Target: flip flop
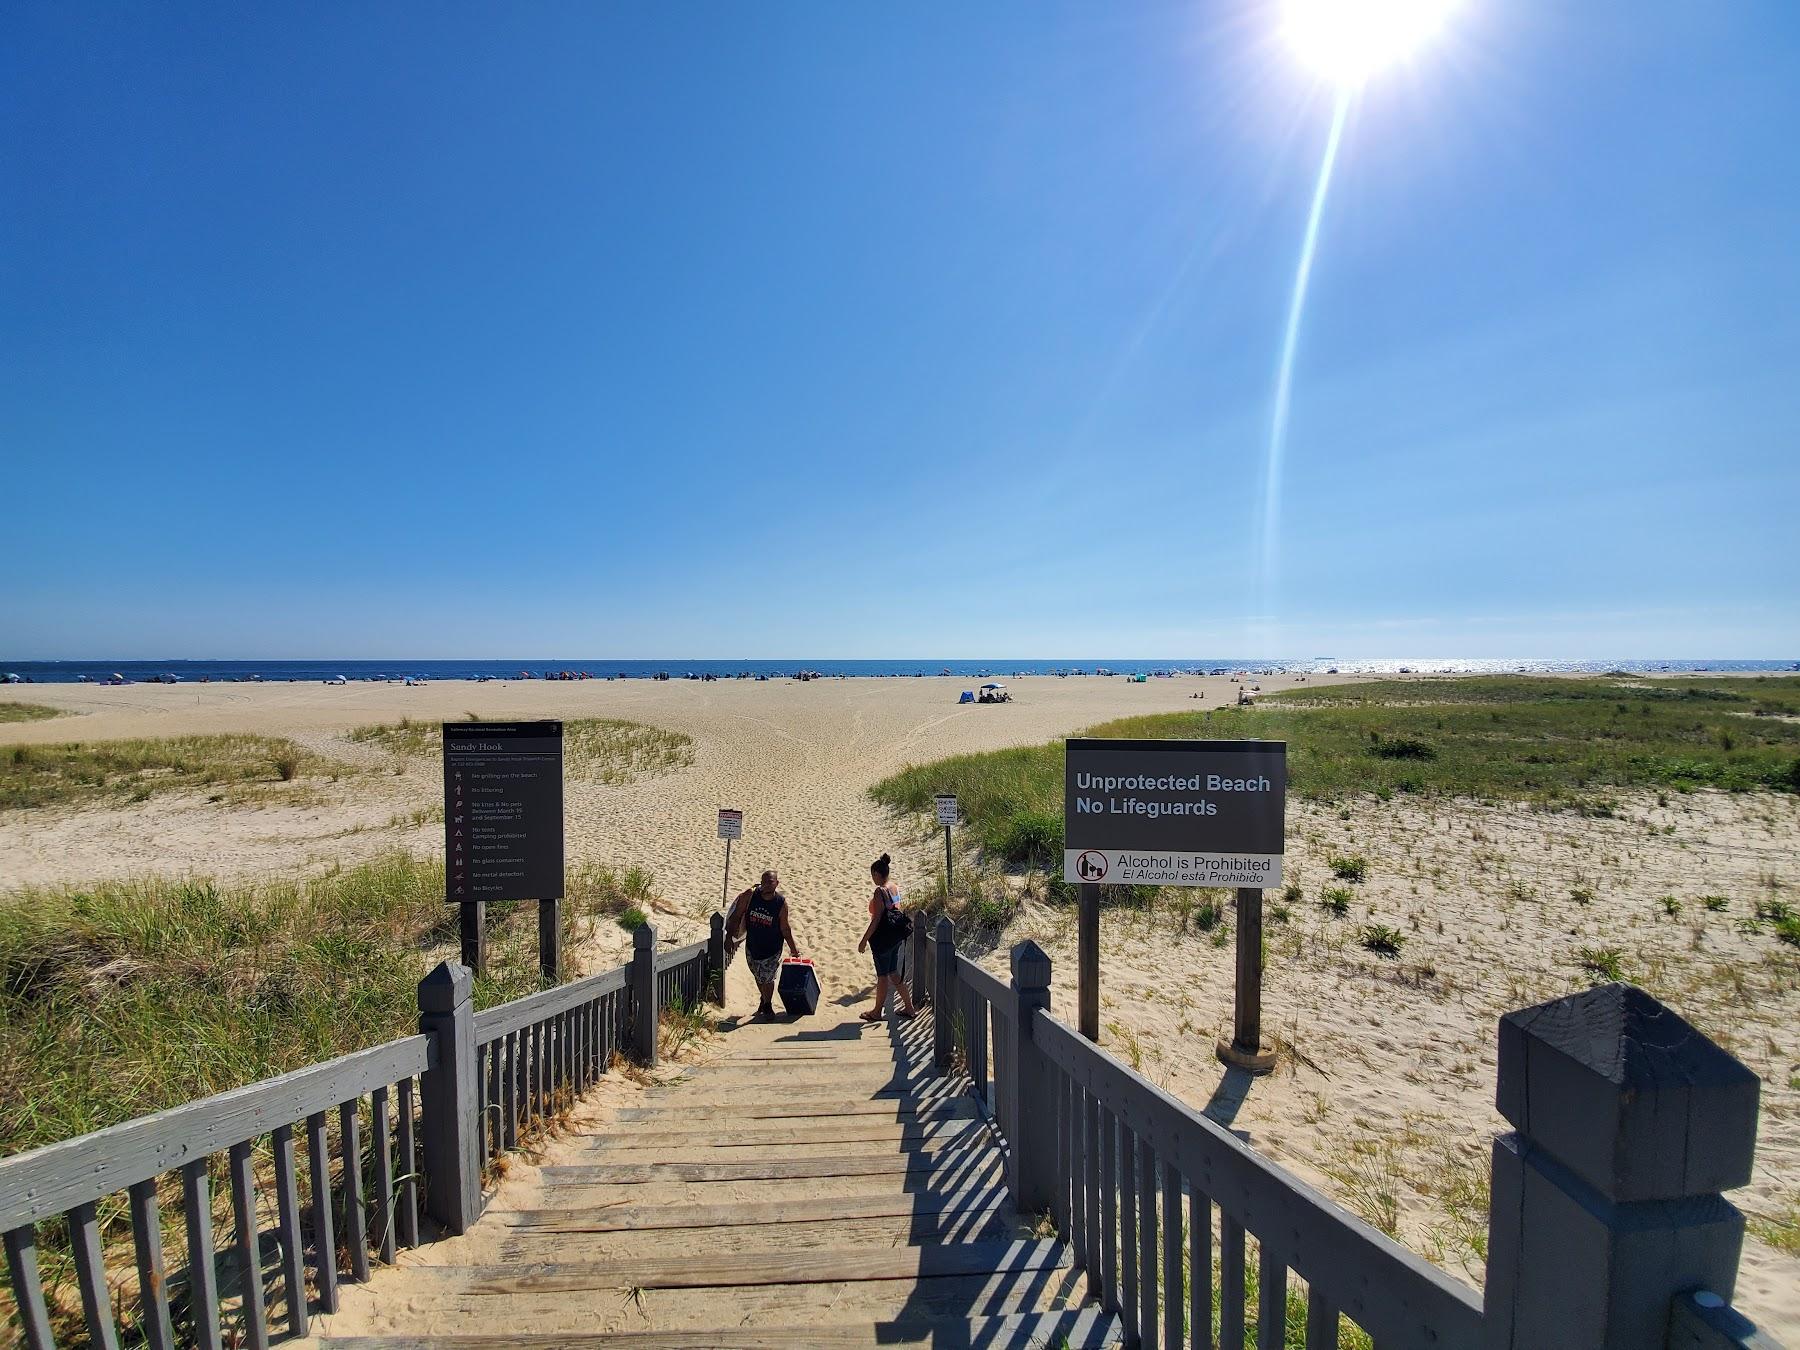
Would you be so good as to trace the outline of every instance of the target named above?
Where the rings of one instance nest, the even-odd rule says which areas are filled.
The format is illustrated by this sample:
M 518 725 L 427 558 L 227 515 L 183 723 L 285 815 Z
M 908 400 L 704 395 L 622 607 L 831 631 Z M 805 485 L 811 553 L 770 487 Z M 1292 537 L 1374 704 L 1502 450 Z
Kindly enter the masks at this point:
M 882 1014 L 878 1011 L 860 1014 L 858 1020 L 865 1023 L 874 1023 L 880 1020 Z
M 918 1011 L 915 1007 L 915 1009 L 908 1011 L 903 1010 L 896 1015 L 900 1020 L 907 1021 L 914 1020 L 918 1015 Z

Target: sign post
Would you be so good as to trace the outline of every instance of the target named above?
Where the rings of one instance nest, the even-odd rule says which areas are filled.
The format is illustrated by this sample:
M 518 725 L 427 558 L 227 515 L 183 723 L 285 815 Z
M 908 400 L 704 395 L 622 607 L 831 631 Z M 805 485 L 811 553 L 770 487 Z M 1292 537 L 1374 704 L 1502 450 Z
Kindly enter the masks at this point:
M 743 810 L 721 808 L 718 812 L 718 836 L 726 842 L 721 912 L 729 913 L 730 904 L 729 877 L 732 842 L 742 836 Z
M 1066 741 L 1064 878 L 1081 886 L 1078 926 L 1078 1007 L 1081 1033 L 1098 1040 L 1098 903 L 1101 884 L 1237 888 L 1238 898 L 1237 975 L 1233 1036 L 1216 1047 L 1222 1061 L 1255 1072 L 1268 1072 L 1275 1059 L 1260 1037 L 1261 959 L 1261 890 L 1280 885 L 1284 842 L 1286 747 L 1282 741 L 1115 740 L 1085 738 Z
M 563 781 L 562 724 L 556 721 L 505 723 L 456 722 L 443 724 L 445 809 L 446 900 L 461 906 L 462 959 L 478 975 L 485 971 L 485 903 L 492 900 L 539 900 L 539 969 L 550 982 L 558 979 L 561 955 L 560 899 L 564 886 Z
M 936 794 L 935 799 L 936 819 L 944 828 L 945 854 L 945 897 L 947 903 L 951 894 L 953 869 L 952 828 L 958 821 L 958 801 L 954 794 Z

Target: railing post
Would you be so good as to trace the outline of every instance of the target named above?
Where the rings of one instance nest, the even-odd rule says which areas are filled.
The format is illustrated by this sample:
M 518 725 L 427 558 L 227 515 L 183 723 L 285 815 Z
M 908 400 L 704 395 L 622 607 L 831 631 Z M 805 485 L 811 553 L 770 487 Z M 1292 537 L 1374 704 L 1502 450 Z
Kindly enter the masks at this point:
M 725 1003 L 725 919 L 723 913 L 715 912 L 711 917 L 706 960 L 705 986 L 708 1000 L 717 1006 L 723 1007 Z
M 418 984 L 419 1029 L 433 1039 L 436 1063 L 421 1075 L 421 1133 L 426 1176 L 425 1203 L 429 1216 L 451 1235 L 462 1235 L 480 1216 L 482 1205 L 477 1137 L 478 1097 L 471 971 L 457 962 L 441 962 Z
M 631 1007 L 634 1056 L 638 1063 L 653 1068 L 658 1062 L 658 1032 L 659 1018 L 656 965 L 657 935 L 653 924 L 646 922 L 638 927 L 633 934 L 633 954 L 628 976 Z
M 954 994 L 956 966 L 954 925 L 948 915 L 939 917 L 936 929 L 936 969 L 934 973 L 933 1010 L 934 1066 L 941 1075 L 949 1072 L 953 1056 L 954 1017 L 957 1004 Z
M 1720 1193 L 1750 1181 L 1760 1086 L 1755 1074 L 1650 995 L 1629 985 L 1613 984 L 1505 1015 L 1499 1024 L 1498 1109 L 1517 1128 L 1494 1142 L 1484 1317 L 1490 1350 L 1576 1345 L 1601 1350 L 1665 1346 L 1676 1297 L 1698 1288 L 1729 1298 L 1734 1287 L 1745 1221 Z
M 1004 1061 L 1008 1082 L 1000 1087 L 1007 1096 L 1007 1118 L 1012 1134 L 1007 1161 L 1009 1186 L 1017 1212 L 1030 1217 L 1051 1210 L 1056 1192 L 1056 1105 L 1053 1089 L 1053 1066 L 1031 1039 L 1032 1019 L 1035 1011 L 1050 1009 L 1051 960 L 1034 941 L 1026 940 L 1016 945 L 1011 952 L 1012 990 L 1014 998 L 1011 1052 Z
M 915 1008 L 929 1002 L 929 986 L 934 976 L 926 970 L 928 946 L 926 924 L 922 920 L 914 923 L 911 939 L 909 983 L 910 992 Z

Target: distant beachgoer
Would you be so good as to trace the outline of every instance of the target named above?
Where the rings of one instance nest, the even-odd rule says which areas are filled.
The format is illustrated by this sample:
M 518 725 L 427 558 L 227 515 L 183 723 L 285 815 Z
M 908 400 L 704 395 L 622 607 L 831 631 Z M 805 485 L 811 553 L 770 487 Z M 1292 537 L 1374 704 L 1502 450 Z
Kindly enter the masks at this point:
M 901 895 L 899 888 L 889 882 L 891 858 L 885 853 L 870 866 L 875 888 L 868 905 L 869 924 L 858 946 L 858 951 L 872 950 L 876 981 L 873 1007 L 859 1017 L 864 1022 L 876 1022 L 883 1015 L 889 993 L 897 993 L 902 1003 L 901 1017 L 909 1019 L 917 1015 L 906 985 L 897 972 L 904 939 L 889 914 L 897 914 Z
M 727 931 L 743 942 L 748 967 L 758 986 L 761 1001 L 755 1016 L 759 1019 L 773 1016 L 773 996 L 780 971 L 783 943 L 797 959 L 799 951 L 791 930 L 787 900 L 778 887 L 778 875 L 773 869 L 762 872 L 759 885 L 744 892 L 734 901 Z M 732 953 L 728 947 L 727 965 Z

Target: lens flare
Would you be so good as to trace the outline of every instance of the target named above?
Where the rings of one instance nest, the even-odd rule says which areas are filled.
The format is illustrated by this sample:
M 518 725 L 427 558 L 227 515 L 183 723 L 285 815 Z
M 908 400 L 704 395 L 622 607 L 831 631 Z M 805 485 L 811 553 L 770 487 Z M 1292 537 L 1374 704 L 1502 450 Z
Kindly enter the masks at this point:
M 1402 60 L 1429 41 L 1442 27 L 1459 0 L 1284 0 L 1283 33 L 1303 63 L 1341 86 L 1357 86 L 1381 68 Z

